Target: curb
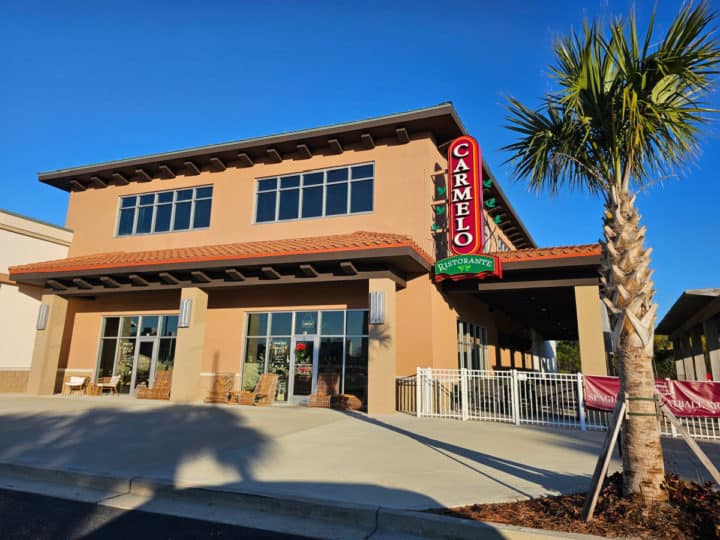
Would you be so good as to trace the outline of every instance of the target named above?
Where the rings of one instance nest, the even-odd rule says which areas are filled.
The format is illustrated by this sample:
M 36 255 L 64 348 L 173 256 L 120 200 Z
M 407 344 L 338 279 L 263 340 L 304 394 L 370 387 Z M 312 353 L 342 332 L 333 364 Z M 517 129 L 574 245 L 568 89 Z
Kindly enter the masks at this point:
M 220 490 L 205 486 L 185 485 L 150 479 L 125 478 L 68 470 L 45 469 L 24 465 L 0 463 L 0 488 L 30 491 L 46 495 L 111 505 L 113 500 L 122 496 L 129 496 L 196 506 L 201 513 L 209 508 L 229 508 L 248 516 L 261 516 L 260 522 L 273 523 L 280 519 L 282 532 L 292 531 L 329 538 L 357 538 L 379 540 L 385 538 L 456 540 L 547 540 L 551 538 L 581 539 L 588 540 L 601 538 L 596 536 L 550 531 L 476 521 L 409 510 L 388 509 L 376 506 L 335 502 L 304 497 L 289 498 L 258 493 Z M 80 495 L 74 490 L 90 490 L 95 496 Z M 70 495 L 65 491 L 57 495 L 57 489 L 71 489 Z

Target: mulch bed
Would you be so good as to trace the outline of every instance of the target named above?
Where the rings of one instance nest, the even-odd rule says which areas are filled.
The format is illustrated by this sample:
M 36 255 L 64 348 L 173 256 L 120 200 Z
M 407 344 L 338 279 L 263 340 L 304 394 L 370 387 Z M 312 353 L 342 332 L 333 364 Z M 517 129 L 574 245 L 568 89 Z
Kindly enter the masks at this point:
M 627 537 L 675 540 L 696 538 L 705 540 L 720 539 L 720 493 L 716 492 L 710 483 L 702 485 L 681 480 L 675 475 L 667 475 L 665 486 L 669 493 L 669 504 L 654 505 L 649 509 L 645 509 L 638 499 L 626 499 L 622 497 L 622 476 L 617 472 L 607 479 L 600 495 L 593 520 L 587 524 L 580 517 L 585 497 L 585 493 L 540 498 L 512 503 L 473 505 L 442 510 L 434 512 L 468 519 L 550 530 L 590 534 L 608 537 Z

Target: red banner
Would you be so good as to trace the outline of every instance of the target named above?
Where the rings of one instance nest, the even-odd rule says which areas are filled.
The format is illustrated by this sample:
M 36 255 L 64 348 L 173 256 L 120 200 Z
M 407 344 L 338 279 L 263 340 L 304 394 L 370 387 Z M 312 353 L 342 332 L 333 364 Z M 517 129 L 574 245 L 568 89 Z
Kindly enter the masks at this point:
M 720 418 L 720 383 L 716 382 L 656 380 L 656 387 L 665 402 L 676 416 L 691 417 L 709 417 Z M 591 376 L 584 376 L 584 399 L 587 407 L 610 412 L 614 409 L 620 386 L 619 379 L 615 377 Z

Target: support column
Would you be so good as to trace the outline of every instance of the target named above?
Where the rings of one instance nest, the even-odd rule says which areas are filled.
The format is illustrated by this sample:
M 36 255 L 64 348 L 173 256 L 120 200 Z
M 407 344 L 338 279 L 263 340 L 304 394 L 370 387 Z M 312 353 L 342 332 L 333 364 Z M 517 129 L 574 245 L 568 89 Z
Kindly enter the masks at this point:
M 176 351 L 174 360 L 171 393 L 170 399 L 175 402 L 192 402 L 202 398 L 201 376 L 202 358 L 204 349 L 205 333 L 207 316 L 208 294 L 204 290 L 194 287 L 182 288 L 181 301 L 187 299 L 191 301 L 189 326 L 185 328 L 178 328 L 178 334 L 176 340 Z
M 692 358 L 695 371 L 696 380 L 701 381 L 706 381 L 707 369 L 702 341 L 703 330 L 701 326 L 697 326 L 691 330 L 691 337 L 692 341 L 691 350 Z
M 684 334 L 673 339 L 673 350 L 676 363 L 682 363 L 682 371 L 684 380 L 696 380 L 694 364 L 691 354 L 689 336 Z M 678 369 L 678 377 L 680 377 L 680 369 Z
M 582 372 L 587 375 L 607 375 L 607 364 L 602 321 L 602 307 L 600 299 L 599 287 L 596 285 L 574 286 L 577 319 L 581 368 Z
M 54 392 L 68 310 L 68 299 L 52 294 L 42 295 L 41 303 L 48 305 L 48 316 L 45 330 L 36 330 L 34 347 L 30 372 L 28 376 L 27 393 L 39 395 L 53 394 Z
M 384 292 L 384 324 L 370 324 L 369 329 L 368 374 L 368 401 L 367 406 L 369 414 L 380 414 L 391 413 L 395 411 L 396 357 L 397 312 L 396 307 L 396 287 L 394 281 L 385 278 L 369 279 L 369 292 Z
M 706 340 L 706 344 L 710 361 L 711 374 L 714 381 L 720 381 L 720 317 L 715 317 L 715 318 L 704 321 L 703 328 Z

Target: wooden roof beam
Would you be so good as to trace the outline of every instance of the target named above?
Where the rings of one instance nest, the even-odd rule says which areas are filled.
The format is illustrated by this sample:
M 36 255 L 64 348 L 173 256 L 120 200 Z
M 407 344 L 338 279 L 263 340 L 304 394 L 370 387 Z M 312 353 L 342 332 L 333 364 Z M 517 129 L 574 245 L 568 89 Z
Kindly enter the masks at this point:
M 111 277 L 107 276 L 100 276 L 99 279 L 102 284 L 106 287 L 111 288 L 117 288 L 121 287 L 121 284 L 117 281 Z
M 90 179 L 91 184 L 95 187 L 98 188 L 103 188 L 107 187 L 107 182 L 99 177 L 97 176 L 92 176 Z
M 150 282 L 141 276 L 137 274 L 130 274 L 128 277 L 131 282 L 135 285 L 140 286 L 146 286 L 150 285 Z
M 409 142 L 410 138 L 407 129 L 403 127 L 400 127 L 395 130 L 398 141 L 402 144 L 405 144 Z
M 118 172 L 112 172 L 111 176 L 115 184 L 115 185 L 122 186 L 128 185 L 129 181 L 124 175 Z
M 135 169 L 135 175 L 138 182 L 148 182 L 152 180 L 152 177 L 142 168 L 139 168 Z
M 226 166 L 224 162 L 218 157 L 210 157 L 209 159 L 211 170 L 214 172 L 222 172 L 226 170 Z
M 275 280 L 281 278 L 281 276 L 273 267 L 268 266 L 260 268 L 260 275 L 266 279 L 271 279 Z
M 52 279 L 48 279 L 46 283 L 50 288 L 57 290 L 66 290 L 68 287 L 60 281 Z
M 342 145 L 338 139 L 334 138 L 332 139 L 328 139 L 328 145 L 332 154 L 342 154 L 344 150 Z
M 239 153 L 237 156 L 239 165 L 242 167 L 250 167 L 254 165 L 254 162 L 252 158 L 246 153 Z
M 355 275 L 359 272 L 358 271 L 352 262 L 346 261 L 342 262 L 340 262 L 339 265 L 341 272 L 346 275 Z
M 311 158 L 313 154 L 309 147 L 305 144 L 298 144 L 297 147 L 297 152 L 299 159 L 307 159 Z
M 161 282 L 172 285 L 177 285 L 181 283 L 180 279 L 179 279 L 173 274 L 169 272 L 160 272 L 158 275 L 161 281 Z
M 190 176 L 195 176 L 200 174 L 200 168 L 192 161 L 188 160 L 183 162 L 185 175 Z
M 363 133 L 360 137 L 362 144 L 365 148 L 366 149 L 372 149 L 375 147 L 375 143 L 373 138 L 371 134 L 369 133 Z
M 192 271 L 191 274 L 192 279 L 197 282 L 204 283 L 210 283 L 212 280 L 205 272 L 201 271 Z
M 275 148 L 268 148 L 267 150 L 266 148 L 266 153 L 271 163 L 280 163 L 282 160 L 282 156 L 279 151 Z
M 75 285 L 79 288 L 84 289 L 89 289 L 93 288 L 93 285 L 84 279 L 82 278 L 73 278 L 72 280 Z
M 88 188 L 86 186 L 77 180 L 73 179 L 71 179 L 68 183 L 71 187 L 72 191 L 84 191 Z
M 227 268 L 226 270 L 225 268 L 225 273 L 231 281 L 244 281 L 245 277 L 240 271 L 235 268 Z
M 304 277 L 314 278 L 319 276 L 319 272 L 310 264 L 300 264 L 299 267 L 300 274 Z
M 159 165 L 158 168 L 160 174 L 160 178 L 163 179 L 172 179 L 176 177 L 176 175 L 174 171 L 167 165 Z

